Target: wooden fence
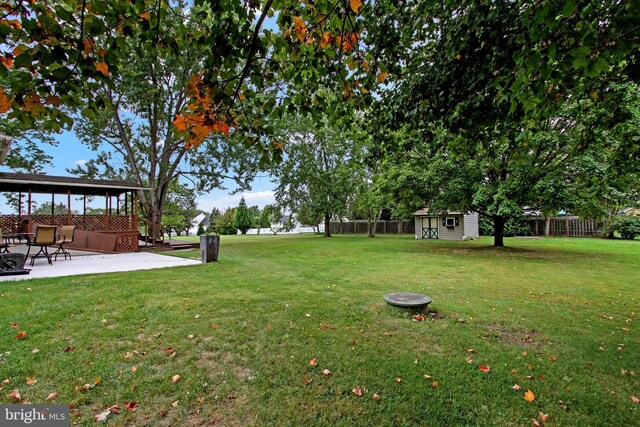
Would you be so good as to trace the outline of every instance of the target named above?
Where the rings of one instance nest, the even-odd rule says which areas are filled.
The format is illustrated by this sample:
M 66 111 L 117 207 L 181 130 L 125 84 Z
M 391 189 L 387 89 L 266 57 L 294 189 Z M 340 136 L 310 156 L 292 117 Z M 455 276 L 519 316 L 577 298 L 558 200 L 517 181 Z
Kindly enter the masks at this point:
M 549 236 L 568 237 L 595 237 L 601 234 L 602 223 L 589 219 L 583 219 L 573 216 L 566 217 L 555 217 L 549 219 Z M 532 218 L 527 220 L 530 230 L 530 234 L 534 236 L 545 236 L 546 219 L 542 218 Z
M 415 234 L 415 220 L 388 220 L 386 221 L 378 221 L 376 228 L 376 234 Z M 350 221 L 332 221 L 330 224 L 330 232 L 333 234 L 368 234 L 369 230 L 369 222 L 362 220 L 352 220 Z

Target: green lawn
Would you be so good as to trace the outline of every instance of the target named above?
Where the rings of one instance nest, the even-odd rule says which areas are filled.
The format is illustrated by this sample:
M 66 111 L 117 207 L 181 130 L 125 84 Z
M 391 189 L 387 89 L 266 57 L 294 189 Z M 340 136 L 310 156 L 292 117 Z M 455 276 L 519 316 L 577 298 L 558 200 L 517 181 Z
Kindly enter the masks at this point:
M 173 269 L 0 283 L 0 380 L 4 380 L 0 403 L 15 402 L 7 395 L 16 389 L 31 403 L 42 403 L 51 392 L 59 393 L 55 402 L 73 405 L 74 420 L 80 424 L 95 424 L 94 416 L 116 403 L 123 413 L 108 416 L 108 425 L 327 425 L 530 426 L 540 411 L 549 415 L 548 426 L 640 426 L 640 406 L 632 401 L 632 396 L 640 397 L 640 335 L 637 323 L 640 312 L 640 241 L 612 241 L 592 239 L 506 239 L 507 249 L 495 250 L 488 239 L 466 242 L 414 240 L 411 236 L 339 236 L 329 239 L 318 236 L 222 236 L 219 263 Z M 383 302 L 383 294 L 396 291 L 414 291 L 432 296 L 434 315 L 421 322 Z M 135 413 L 124 409 L 126 402 L 138 402 Z M 523 399 L 527 389 L 536 394 L 533 403 Z M 491 367 L 487 374 L 478 370 L 481 364 Z M 197 250 L 179 255 L 199 257 Z M 97 384 L 88 390 L 81 390 L 82 384 Z M 357 397 L 352 390 L 359 387 L 364 395 Z M 21 330 L 27 334 L 23 340 L 15 337 Z M 38 380 L 27 386 L 26 377 Z

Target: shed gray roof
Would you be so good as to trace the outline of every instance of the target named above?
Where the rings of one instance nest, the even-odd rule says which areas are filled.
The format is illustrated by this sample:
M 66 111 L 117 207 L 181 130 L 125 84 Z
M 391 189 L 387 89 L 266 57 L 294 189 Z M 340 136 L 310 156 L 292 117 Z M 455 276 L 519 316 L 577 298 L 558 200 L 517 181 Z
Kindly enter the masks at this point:
M 110 195 L 119 195 L 125 192 L 150 189 L 134 182 L 128 181 L 104 180 L 34 174 L 12 173 L 0 172 L 0 192 L 25 192 L 52 194 L 66 194 L 69 192 L 75 195 L 86 195 L 103 196 L 108 193 Z

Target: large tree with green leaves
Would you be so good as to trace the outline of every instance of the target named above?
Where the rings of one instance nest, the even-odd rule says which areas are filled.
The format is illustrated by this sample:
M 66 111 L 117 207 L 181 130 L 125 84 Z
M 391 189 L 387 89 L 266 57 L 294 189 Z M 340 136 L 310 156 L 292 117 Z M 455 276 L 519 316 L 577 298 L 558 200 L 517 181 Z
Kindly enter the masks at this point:
M 309 117 L 298 116 L 282 122 L 276 137 L 282 139 L 288 138 L 284 151 L 284 159 L 274 170 L 274 176 L 278 185 L 275 192 L 277 203 L 286 211 L 293 213 L 297 220 L 304 223 L 317 224 L 317 222 L 308 222 L 310 218 L 317 218 L 324 222 L 325 227 L 324 236 L 330 237 L 330 219 L 339 218 L 347 214 L 358 182 L 358 172 L 360 160 L 360 147 L 343 132 L 327 123 L 318 128 Z
M 128 178 L 151 189 L 139 193 L 143 217 L 154 223 L 162 223 L 171 187 L 176 180 L 190 181 L 197 190 L 208 190 L 221 187 L 224 179 L 233 178 L 240 188 L 246 188 L 255 173 L 258 153 L 245 147 L 234 134 L 205 137 L 198 151 L 190 149 L 184 134 L 177 132 L 172 123 L 175 117 L 183 111 L 187 102 L 187 88 L 193 75 L 201 71 L 206 51 L 202 46 L 185 44 L 179 54 L 172 50 L 150 48 L 148 41 L 131 39 L 121 53 L 126 56 L 129 65 L 108 83 L 103 81 L 96 84 L 95 92 L 109 101 L 105 108 L 97 112 L 90 112 L 76 120 L 76 133 L 86 145 L 99 152 L 97 158 L 70 171 L 83 175 Z M 195 36 L 205 23 L 174 14 L 164 18 L 162 25 L 163 34 L 186 37 Z
M 545 190 L 560 185 L 566 188 L 568 178 L 575 181 L 576 163 L 588 147 L 599 146 L 592 136 L 594 128 L 612 123 L 601 124 L 597 118 L 602 109 L 616 104 L 622 98 L 611 87 L 612 78 L 626 79 L 633 74 L 628 65 L 636 61 L 638 37 L 623 28 L 627 13 L 638 14 L 619 2 L 605 3 L 595 8 L 588 2 L 567 2 L 563 10 L 533 2 L 439 2 L 417 1 L 406 7 L 389 7 L 371 28 L 370 43 L 376 53 L 388 61 L 391 81 L 374 116 L 381 124 L 380 139 L 388 141 L 384 148 L 389 159 L 387 173 L 396 173 L 389 181 L 412 209 L 425 204 L 436 210 L 474 210 L 494 219 L 495 246 L 502 246 L 504 224 L 509 217 L 518 216 L 524 206 L 544 205 L 556 207 L 569 202 Z M 565 26 L 553 22 L 551 34 L 541 27 L 552 15 Z M 386 39 L 389 28 L 401 22 L 391 44 Z M 599 33 L 609 43 L 625 45 L 616 49 L 596 38 Z M 543 74 L 537 74 L 542 63 Z M 554 67 L 553 60 L 562 62 Z
M 254 224 L 254 216 L 247 206 L 245 199 L 242 197 L 237 208 L 235 212 L 235 227 L 240 230 L 243 235 L 247 233 L 248 229 L 252 228 Z

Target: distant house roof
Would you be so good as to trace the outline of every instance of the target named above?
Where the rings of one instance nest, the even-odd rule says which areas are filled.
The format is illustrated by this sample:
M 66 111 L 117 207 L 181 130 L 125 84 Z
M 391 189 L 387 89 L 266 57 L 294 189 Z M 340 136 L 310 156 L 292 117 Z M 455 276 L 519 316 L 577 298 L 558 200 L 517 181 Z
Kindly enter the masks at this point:
M 72 177 L 68 177 L 34 174 L 12 173 L 0 172 L 0 192 L 25 192 L 52 194 L 66 194 L 69 192 L 76 195 L 84 195 L 103 196 L 107 194 L 114 196 L 130 191 L 145 190 L 149 189 L 134 182 L 128 181 L 102 180 Z
M 416 211 L 414 215 L 417 216 L 436 216 L 443 213 L 438 211 L 432 212 L 434 213 L 429 212 L 428 208 L 423 208 L 423 209 Z M 446 211 L 448 212 L 444 215 L 464 215 L 464 213 L 459 211 Z

